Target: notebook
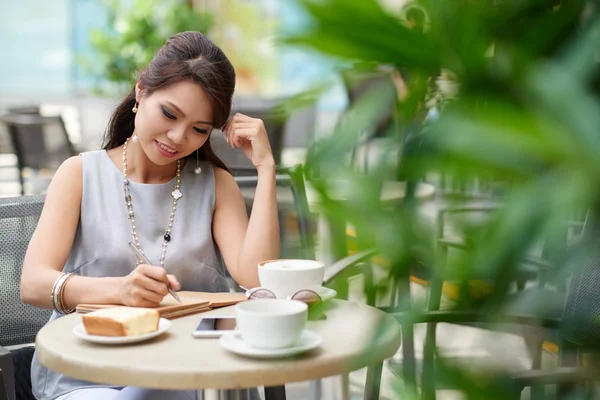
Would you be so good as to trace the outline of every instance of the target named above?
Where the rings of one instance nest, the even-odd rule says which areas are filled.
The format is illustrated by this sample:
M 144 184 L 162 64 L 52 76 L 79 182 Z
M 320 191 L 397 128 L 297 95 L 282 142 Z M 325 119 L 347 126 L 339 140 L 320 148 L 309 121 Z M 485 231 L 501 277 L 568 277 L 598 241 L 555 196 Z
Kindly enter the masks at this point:
M 244 293 L 215 293 L 184 291 L 177 292 L 183 303 L 179 303 L 170 295 L 166 295 L 157 310 L 162 318 L 172 319 L 203 312 L 216 308 L 237 304 L 238 302 L 246 300 Z M 77 313 L 86 313 L 105 308 L 113 307 L 116 305 L 104 304 L 79 304 L 76 308 Z

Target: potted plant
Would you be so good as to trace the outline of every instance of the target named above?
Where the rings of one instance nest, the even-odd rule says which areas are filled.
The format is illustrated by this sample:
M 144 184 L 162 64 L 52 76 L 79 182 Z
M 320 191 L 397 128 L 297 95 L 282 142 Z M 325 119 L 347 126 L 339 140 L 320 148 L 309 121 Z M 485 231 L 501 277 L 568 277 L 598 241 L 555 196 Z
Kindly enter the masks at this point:
M 460 179 L 483 173 L 512 182 L 500 200 L 503 206 L 490 224 L 485 240 L 472 241 L 457 266 L 464 284 L 483 271 L 494 281 L 494 289 L 485 306 L 488 318 L 500 314 L 510 302 L 509 291 L 519 265 L 543 238 L 554 237 L 564 229 L 564 222 L 581 210 L 591 210 L 597 215 L 600 202 L 600 180 L 598 128 L 600 121 L 598 58 L 600 15 L 597 1 L 511 0 L 449 1 L 423 0 L 414 2 L 424 10 L 424 30 L 415 31 L 401 18 L 399 10 L 384 9 L 377 0 L 300 0 L 310 18 L 305 31 L 285 39 L 288 44 L 312 48 L 344 61 L 367 62 L 407 72 L 406 94 L 395 99 L 396 116 L 416 124 L 405 124 L 387 131 L 386 152 L 401 148 L 402 160 L 392 167 L 384 159 L 365 172 L 347 164 L 348 154 L 356 146 L 367 126 L 375 124 L 390 100 L 388 90 L 368 90 L 347 113 L 343 122 L 327 137 L 314 143 L 306 161 L 307 178 L 320 193 L 325 213 L 351 223 L 366 238 L 357 242 L 358 251 L 373 248 L 387 260 L 387 275 L 381 287 L 396 287 L 416 264 L 427 266 L 431 278 L 440 273 L 445 258 L 431 247 L 421 231 L 419 210 L 414 194 L 414 184 L 431 171 L 445 171 Z M 513 394 L 505 375 L 493 372 L 483 377 L 437 358 L 436 368 L 468 398 L 504 399 Z M 459 92 L 431 120 L 422 118 L 431 97 L 430 84 L 446 73 Z M 386 179 L 408 180 L 408 197 L 396 207 L 386 206 L 373 191 Z M 553 247 L 556 277 L 560 277 L 589 247 Z M 340 176 L 352 183 L 351 194 L 343 204 L 329 196 Z M 434 387 L 423 384 L 423 398 L 434 398 Z M 400 292 L 401 304 L 410 304 L 410 292 Z M 416 398 L 416 388 L 406 385 L 407 398 Z M 424 353 L 432 358 L 437 349 L 428 345 Z M 430 368 L 424 369 L 423 378 L 431 382 Z M 538 306 L 544 308 L 544 296 L 535 298 Z

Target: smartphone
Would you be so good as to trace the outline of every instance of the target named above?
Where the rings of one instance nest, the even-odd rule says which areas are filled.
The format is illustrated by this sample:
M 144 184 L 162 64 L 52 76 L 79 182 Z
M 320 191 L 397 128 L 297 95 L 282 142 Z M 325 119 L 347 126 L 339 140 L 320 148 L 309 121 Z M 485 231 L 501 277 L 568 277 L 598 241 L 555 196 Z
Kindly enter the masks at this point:
M 203 317 L 199 322 L 192 334 L 193 337 L 198 338 L 213 338 L 222 336 L 224 334 L 235 330 L 236 324 L 236 319 L 234 316 L 228 317 L 224 317 Z

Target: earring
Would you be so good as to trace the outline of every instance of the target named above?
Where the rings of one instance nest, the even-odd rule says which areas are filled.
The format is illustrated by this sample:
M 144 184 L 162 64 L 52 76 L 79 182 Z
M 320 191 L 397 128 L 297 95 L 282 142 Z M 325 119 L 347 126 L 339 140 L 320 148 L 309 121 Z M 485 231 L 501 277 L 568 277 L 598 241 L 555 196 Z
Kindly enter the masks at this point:
M 137 143 L 138 142 L 138 138 L 137 135 L 133 135 L 132 138 L 133 143 Z
M 202 171 L 201 167 L 199 165 L 199 150 L 197 150 L 197 157 L 196 168 L 194 169 L 194 173 L 197 175 L 199 175 Z
M 138 109 L 138 103 L 136 100 L 134 107 L 133 106 L 132 111 L 134 114 L 137 113 Z

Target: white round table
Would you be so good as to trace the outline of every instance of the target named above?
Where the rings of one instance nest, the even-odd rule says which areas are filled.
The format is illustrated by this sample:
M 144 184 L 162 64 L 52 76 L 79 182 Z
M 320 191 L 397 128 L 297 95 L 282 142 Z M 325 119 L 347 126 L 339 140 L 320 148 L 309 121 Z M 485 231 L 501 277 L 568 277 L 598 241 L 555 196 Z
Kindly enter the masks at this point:
M 381 362 L 394 355 L 401 343 L 401 327 L 392 317 L 377 309 L 368 306 L 340 300 L 331 300 L 326 320 L 309 322 L 307 328 L 317 332 L 323 337 L 322 345 L 313 351 L 287 359 L 265 360 L 247 358 L 233 354 L 222 348 L 217 339 L 194 339 L 191 334 L 202 315 L 235 315 L 234 307 L 227 307 L 173 320 L 171 328 L 163 335 L 142 343 L 115 346 L 94 344 L 78 338 L 72 332 L 74 327 L 81 322 L 81 316 L 77 314 L 68 315 L 50 323 L 41 329 L 36 338 L 36 348 L 39 361 L 50 369 L 78 379 L 118 386 L 134 386 L 165 389 L 238 389 L 262 386 L 271 387 L 293 382 L 312 380 L 342 374 Z

